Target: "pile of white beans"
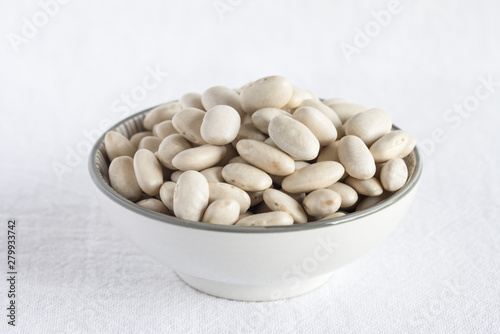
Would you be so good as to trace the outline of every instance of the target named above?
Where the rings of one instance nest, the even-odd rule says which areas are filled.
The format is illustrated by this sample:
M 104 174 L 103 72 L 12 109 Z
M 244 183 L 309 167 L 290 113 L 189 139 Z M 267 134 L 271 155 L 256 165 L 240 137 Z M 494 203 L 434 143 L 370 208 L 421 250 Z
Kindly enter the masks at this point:
M 109 176 L 111 187 L 119 194 L 145 208 L 182 219 L 222 225 L 257 226 L 289 225 L 334 218 L 367 208 L 385 199 L 404 185 L 408 177 L 408 170 L 403 158 L 412 152 L 415 146 L 415 139 L 402 130 L 392 130 L 392 119 L 381 109 L 369 108 L 338 98 L 321 101 L 311 92 L 292 85 L 285 77 L 269 76 L 248 84 L 240 89 L 232 89 L 222 86 L 211 87 L 202 93 L 187 93 L 178 100 L 152 109 L 145 117 L 143 123 L 145 130 L 127 138 L 114 130 L 105 134 L 105 150 L 110 161 Z

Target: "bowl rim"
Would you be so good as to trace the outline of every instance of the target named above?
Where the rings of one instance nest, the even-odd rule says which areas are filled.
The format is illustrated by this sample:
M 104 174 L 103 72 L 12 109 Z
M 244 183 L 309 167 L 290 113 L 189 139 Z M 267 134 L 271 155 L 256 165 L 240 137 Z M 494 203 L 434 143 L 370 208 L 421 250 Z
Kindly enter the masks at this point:
M 90 176 L 97 189 L 114 202 L 119 205 L 138 214 L 154 220 L 160 223 L 164 223 L 182 227 L 217 232 L 244 233 L 273 233 L 294 232 L 329 227 L 348 223 L 352 221 L 372 214 L 382 210 L 394 204 L 413 190 L 417 185 L 422 173 L 423 165 L 421 154 L 416 145 L 413 151 L 415 156 L 415 168 L 413 174 L 403 187 L 382 201 L 366 209 L 339 217 L 300 224 L 296 224 L 283 226 L 247 226 L 225 225 L 212 224 L 187 220 L 155 212 L 144 208 L 128 200 L 120 195 L 106 183 L 97 170 L 96 158 L 99 147 L 104 141 L 106 133 L 115 129 L 132 119 L 146 113 L 159 106 L 167 103 L 163 103 L 132 114 L 132 115 L 116 123 L 105 131 L 101 135 L 94 144 L 89 154 L 88 167 Z M 393 126 L 394 129 L 399 130 L 398 126 Z

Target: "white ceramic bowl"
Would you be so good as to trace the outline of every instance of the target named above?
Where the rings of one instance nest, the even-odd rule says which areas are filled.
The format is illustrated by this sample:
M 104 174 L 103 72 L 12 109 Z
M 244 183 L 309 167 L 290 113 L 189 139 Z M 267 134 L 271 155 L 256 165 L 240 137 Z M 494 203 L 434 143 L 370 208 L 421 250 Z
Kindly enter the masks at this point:
M 109 161 L 105 155 L 103 134 L 94 146 L 89 159 L 90 176 L 95 185 L 98 198 L 111 223 L 124 233 L 134 243 L 148 255 L 173 269 L 184 282 L 196 289 L 215 296 L 231 299 L 251 301 L 274 300 L 296 296 L 317 288 L 326 282 L 337 268 L 351 262 L 376 246 L 395 228 L 409 207 L 415 195 L 422 168 L 422 159 L 416 148 L 405 160 L 409 169 L 409 179 L 405 186 L 387 199 L 370 208 L 338 218 L 290 226 L 258 227 L 224 226 L 184 220 L 147 210 L 127 200 L 118 194 L 109 186 L 108 171 Z M 126 119 L 111 128 L 128 137 L 143 130 L 142 121 L 148 109 Z

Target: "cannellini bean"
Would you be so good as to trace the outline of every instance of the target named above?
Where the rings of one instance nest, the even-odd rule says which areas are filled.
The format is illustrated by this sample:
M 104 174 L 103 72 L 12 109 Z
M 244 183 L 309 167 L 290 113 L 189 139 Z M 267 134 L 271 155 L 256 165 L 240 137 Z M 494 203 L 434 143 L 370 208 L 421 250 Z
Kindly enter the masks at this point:
M 318 189 L 313 191 L 305 197 L 302 204 L 305 210 L 309 215 L 320 218 L 327 216 L 336 212 L 340 208 L 341 202 L 341 196 L 336 192 L 332 190 L 328 189 Z
M 274 211 L 282 211 L 287 213 L 291 215 L 295 223 L 303 224 L 307 222 L 307 216 L 305 212 L 300 203 L 290 196 L 281 191 L 270 188 L 264 191 L 263 196 L 264 201 L 269 208 Z
M 128 139 L 121 134 L 115 131 L 110 131 L 105 134 L 104 142 L 107 155 L 110 161 L 117 157 L 121 156 L 125 156 L 134 157 L 135 149 Z
M 396 191 L 403 187 L 407 180 L 408 176 L 408 171 L 407 167 L 405 163 L 401 158 L 395 158 L 390 160 L 383 166 L 380 174 L 380 178 L 382 185 L 384 189 L 391 192 Z
M 340 163 L 332 161 L 325 161 L 323 162 L 315 163 L 295 171 L 284 179 L 281 185 L 284 190 L 291 193 L 306 193 L 318 189 L 327 187 L 338 181 L 344 172 L 344 168 Z
M 275 108 L 261 108 L 251 115 L 251 120 L 255 127 L 265 134 L 268 134 L 268 129 L 270 121 L 275 117 L 280 115 L 291 116 L 287 111 L 281 109 Z
M 279 150 L 256 140 L 244 139 L 238 142 L 236 148 L 241 157 L 253 165 L 271 174 L 278 175 L 289 175 L 295 171 L 295 166 L 294 161 L 290 156 Z
M 208 205 L 209 197 L 209 186 L 205 177 L 197 171 L 190 170 L 183 173 L 179 178 L 175 186 L 173 204 L 175 217 L 187 220 L 200 221 Z
M 406 146 L 400 153 L 397 157 L 400 158 L 404 158 L 410 154 L 412 152 L 416 145 L 416 140 L 414 137 L 410 136 L 409 135 L 408 141 Z
M 200 145 L 207 144 L 207 142 L 202 138 L 200 130 L 204 117 L 206 113 L 200 109 L 194 108 L 187 108 L 178 112 L 172 119 L 172 123 L 175 129 L 183 136 L 192 143 Z
M 285 78 L 281 76 L 268 76 L 255 81 L 244 87 L 240 94 L 242 108 L 246 112 L 250 114 L 260 109 L 268 107 L 281 108 L 285 106 L 291 98 L 293 93 L 293 88 L 291 83 Z
M 169 211 L 162 202 L 157 199 L 153 198 L 148 198 L 150 199 L 145 199 L 137 202 L 136 204 L 140 206 L 149 210 L 157 212 L 163 214 L 170 215 Z
M 158 150 L 156 154 L 159 161 L 166 167 L 173 170 L 177 169 L 172 163 L 173 158 L 179 153 L 185 150 L 192 148 L 192 145 L 189 141 L 179 134 L 172 134 L 164 139 L 160 144 Z
M 216 167 L 211 167 L 200 171 L 200 173 L 204 175 L 208 182 L 225 182 L 225 181 L 222 175 L 222 171 L 223 167 L 221 166 L 214 166 Z
M 268 127 L 269 135 L 277 146 L 282 150 L 287 153 L 293 158 L 297 160 L 311 160 L 317 157 L 319 152 L 320 144 L 318 140 L 307 126 L 292 118 L 287 116 L 281 115 L 273 118 Z
M 329 145 L 322 148 L 319 153 L 317 160 L 317 162 L 328 161 L 335 161 L 340 162 L 340 160 L 338 156 L 338 148 L 340 141 L 341 140 L 337 140 Z
M 338 156 L 347 173 L 351 176 L 360 179 L 368 179 L 374 176 L 376 168 L 374 159 L 368 148 L 360 138 L 352 135 L 347 135 L 341 139 L 338 148 Z
M 239 203 L 240 207 L 240 213 L 244 213 L 249 209 L 251 202 L 250 196 L 246 192 L 241 189 L 227 183 L 217 182 L 219 183 L 211 182 L 209 185 L 209 204 L 219 199 L 223 199 L 230 198 L 235 200 Z
M 400 130 L 396 130 L 388 133 L 380 138 L 370 146 L 370 151 L 376 163 L 385 162 L 389 160 L 397 157 L 406 147 L 408 143 L 409 138 L 408 134 L 404 131 Z
M 204 107 L 201 100 L 201 94 L 191 92 L 193 93 L 187 93 L 182 96 L 179 100 L 183 108 L 196 108 L 204 111 Z
M 128 156 L 122 156 L 114 159 L 111 163 L 108 170 L 110 183 L 112 188 L 118 193 L 129 200 L 134 202 L 140 199 L 142 191 L 137 181 L 134 170 L 133 163 L 133 159 Z
M 145 137 L 155 135 L 150 131 L 141 131 L 143 132 L 139 132 L 131 136 L 129 140 L 133 147 L 137 150 L 138 147 L 141 140 Z
M 137 180 L 140 187 L 145 193 L 151 196 L 156 196 L 159 192 L 160 187 L 163 183 L 163 172 L 160 163 L 156 157 L 151 151 L 144 149 L 139 149 L 135 154 L 133 164 L 134 169 Z
M 187 171 L 188 170 L 194 170 L 199 171 L 213 166 L 217 164 L 224 156 L 226 152 L 226 148 L 223 146 L 217 146 L 208 144 L 204 145 L 187 149 L 179 153 L 172 159 L 172 163 L 176 169 Z
M 155 125 L 152 132 L 154 136 L 156 136 L 162 140 L 172 134 L 178 134 L 178 132 L 174 127 L 171 120 L 167 120 Z
M 159 146 L 162 140 L 159 138 L 155 136 L 147 136 L 143 138 L 142 138 L 138 146 L 138 149 L 146 149 L 154 153 L 158 151 Z
M 151 110 L 145 117 L 143 123 L 144 127 L 148 130 L 152 130 L 154 125 L 162 122 L 166 120 L 172 120 L 175 114 L 180 111 L 182 107 L 181 103 L 177 102 L 172 102 L 167 104 L 159 106 Z
M 337 135 L 337 131 L 335 127 L 325 114 L 322 113 L 318 110 L 312 107 L 301 107 L 294 112 L 292 117 L 296 120 L 307 126 L 318 140 L 321 146 L 325 146 L 330 144 L 335 141 Z
M 357 179 L 353 177 L 349 176 L 344 182 L 348 185 L 355 189 L 359 194 L 369 196 L 377 196 L 382 194 L 383 190 L 382 186 L 379 181 L 375 178 L 371 178 L 363 180 Z
M 173 211 L 173 200 L 175 187 L 176 183 L 171 181 L 167 181 L 160 187 L 159 194 L 161 200 L 166 207 L 171 211 Z
M 354 135 L 362 139 L 367 146 L 371 146 L 375 141 L 391 131 L 392 125 L 391 118 L 383 110 L 376 108 L 369 109 L 352 116 L 344 125 L 346 135 Z
M 217 105 L 226 105 L 231 107 L 235 109 L 239 114 L 242 121 L 245 114 L 241 106 L 240 98 L 239 94 L 235 91 L 227 87 L 223 86 L 215 86 L 207 89 L 202 95 L 201 100 L 205 110 L 208 110 L 212 108 Z
M 238 221 L 235 225 L 242 226 L 276 226 L 293 225 L 293 219 L 288 213 L 280 211 L 274 211 L 270 212 L 262 213 L 251 215 L 242 219 Z
M 345 101 L 337 102 L 329 102 L 325 101 L 324 103 L 334 110 L 343 124 L 344 124 L 352 117 L 357 114 L 361 112 L 370 109 L 366 107 L 358 104 Z
M 217 105 L 208 110 L 205 115 L 200 130 L 201 136 L 207 143 L 215 145 L 225 145 L 231 143 L 237 136 L 240 129 L 241 120 L 237 111 L 233 107 L 222 105 Z
M 226 182 L 234 185 L 244 190 L 249 191 L 262 191 L 268 188 L 272 185 L 272 179 L 268 174 L 261 170 L 253 166 L 247 164 L 237 163 L 232 163 L 225 166 L 222 171 L 222 175 Z
M 302 106 L 312 107 L 318 110 L 324 114 L 334 125 L 337 131 L 337 138 L 343 137 L 345 133 L 341 122 L 338 116 L 333 109 L 329 107 L 317 99 L 305 99 L 301 105 Z
M 202 222 L 214 224 L 225 225 L 232 225 L 238 220 L 240 213 L 240 205 L 236 200 L 232 199 L 221 199 L 213 202 L 208 206 L 202 218 Z
M 377 196 L 367 197 L 360 201 L 358 205 L 357 206 L 355 211 L 360 211 L 368 208 L 377 204 L 386 199 L 390 196 L 390 193 L 386 192 L 381 193 L 383 194 Z
M 325 188 L 335 191 L 341 196 L 341 203 L 340 208 L 345 209 L 352 207 L 358 200 L 358 195 L 356 191 L 351 187 L 343 183 L 337 182 Z

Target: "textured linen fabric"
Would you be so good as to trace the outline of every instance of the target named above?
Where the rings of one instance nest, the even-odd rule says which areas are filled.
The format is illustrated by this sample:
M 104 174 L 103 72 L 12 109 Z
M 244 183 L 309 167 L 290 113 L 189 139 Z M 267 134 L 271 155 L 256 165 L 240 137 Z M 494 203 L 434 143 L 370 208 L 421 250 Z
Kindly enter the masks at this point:
M 17 327 L 7 326 L 7 281 L 0 281 L 0 333 L 28 333 L 500 333 L 500 85 L 499 3 L 495 1 L 402 1 L 395 4 L 388 1 L 159 1 L 74 1 L 58 5 L 45 0 L 23 2 L 2 0 L 0 14 L 0 154 L 1 272 L 6 272 L 6 219 L 17 218 Z M 240 302 L 211 297 L 186 286 L 173 271 L 144 255 L 113 228 L 97 202 L 87 170 L 87 149 L 101 130 L 138 110 L 177 98 L 188 91 L 201 92 L 212 85 L 240 86 L 259 77 L 278 73 L 324 98 L 343 97 L 367 106 L 385 109 L 396 124 L 417 138 L 424 151 L 424 171 L 416 199 L 400 225 L 382 244 L 358 260 L 338 270 L 327 284 L 309 294 L 283 301 L 260 303 Z M 22 36 L 24 25 L 37 19 L 39 27 L 15 49 L 11 42 L 13 33 Z M 397 7 L 384 27 L 377 30 L 375 16 Z M 348 61 L 341 47 L 348 44 L 357 48 Z M 52 16 L 45 22 L 40 10 L 50 3 Z M 371 31 L 368 42 L 357 35 L 368 27 Z M 462 106 L 462 112 L 453 112 L 455 106 Z M 67 166 L 56 173 L 54 166 Z

